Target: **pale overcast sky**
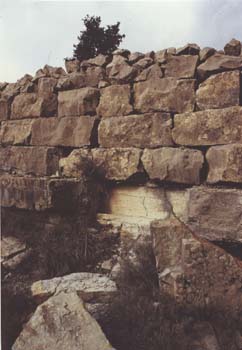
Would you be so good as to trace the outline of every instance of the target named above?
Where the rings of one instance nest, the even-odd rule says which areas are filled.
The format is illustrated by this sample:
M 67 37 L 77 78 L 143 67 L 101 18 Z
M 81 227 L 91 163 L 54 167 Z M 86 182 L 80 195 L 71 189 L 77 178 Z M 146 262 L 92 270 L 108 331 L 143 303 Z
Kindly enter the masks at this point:
M 48 1 L 26 0 L 0 0 L 0 81 L 14 82 L 26 73 L 34 75 L 35 71 L 46 64 L 57 66 L 64 66 L 64 57 L 71 57 L 73 44 L 77 42 L 77 36 L 82 28 L 83 30 L 81 19 L 87 14 L 101 16 L 103 25 L 112 24 L 121 21 L 120 31 L 127 35 L 121 46 L 123 48 L 127 48 L 131 51 L 139 51 L 144 52 L 161 49 L 172 46 L 179 47 L 189 42 L 197 42 L 201 47 L 210 46 L 220 49 L 233 37 L 242 40 L 242 0 L 186 0 L 134 1 Z

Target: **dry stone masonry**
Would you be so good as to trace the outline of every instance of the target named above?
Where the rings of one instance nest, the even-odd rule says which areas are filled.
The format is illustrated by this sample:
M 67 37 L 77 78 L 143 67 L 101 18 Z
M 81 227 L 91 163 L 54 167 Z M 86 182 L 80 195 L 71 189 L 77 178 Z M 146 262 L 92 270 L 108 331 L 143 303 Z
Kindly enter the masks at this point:
M 0 83 L 0 169 L 2 220 L 2 262 L 8 279 L 9 272 L 19 266 L 32 249 L 33 236 L 39 243 L 45 235 L 58 229 L 65 235 L 70 235 L 75 230 L 81 230 L 80 218 L 85 218 L 85 223 L 90 230 L 97 224 L 99 229 L 108 228 L 111 236 L 117 231 L 122 245 L 127 240 L 135 244 L 146 236 L 153 247 L 161 292 L 165 292 L 179 303 L 195 307 L 223 310 L 237 320 L 237 328 L 228 342 L 223 339 L 219 326 L 211 331 L 211 325 L 207 326 L 215 345 L 198 348 L 205 350 L 242 349 L 242 109 L 242 64 L 241 43 L 233 38 L 219 53 L 213 48 L 201 48 L 195 44 L 189 44 L 179 49 L 172 48 L 145 54 L 120 49 L 109 56 L 100 55 L 87 61 L 66 60 L 66 69 L 46 66 L 36 72 L 35 76 L 26 75 L 15 83 Z M 39 306 L 24 328 L 12 349 L 34 349 L 57 348 L 58 327 L 66 327 L 67 335 L 63 333 L 64 341 L 61 348 L 86 349 L 112 349 L 96 323 L 86 311 L 80 298 L 88 300 L 78 289 L 85 287 L 94 295 L 111 297 L 117 291 L 115 283 L 106 276 L 87 273 L 81 276 L 77 273 L 57 280 L 35 282 L 31 289 L 34 296 L 45 296 L 45 303 Z M 51 326 L 55 330 L 54 339 L 50 330 L 46 333 L 42 321 L 58 308 L 57 318 Z M 87 330 L 87 338 L 80 335 L 83 346 L 67 332 L 72 324 L 72 332 L 80 332 L 80 326 Z M 118 259 L 114 265 L 103 262 L 112 277 L 118 270 Z M 91 335 L 92 329 L 97 330 L 98 338 L 94 345 Z M 202 340 L 198 330 L 201 343 L 206 344 L 206 334 Z M 229 343 L 231 347 L 223 347 L 222 342 Z

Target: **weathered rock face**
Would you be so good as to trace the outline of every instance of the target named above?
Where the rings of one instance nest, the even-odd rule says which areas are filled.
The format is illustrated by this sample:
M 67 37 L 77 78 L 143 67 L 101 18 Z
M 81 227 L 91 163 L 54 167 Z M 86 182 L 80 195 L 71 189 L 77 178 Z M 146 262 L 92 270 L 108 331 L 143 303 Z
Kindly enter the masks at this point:
M 233 57 L 231 56 L 218 53 L 215 53 L 215 54 L 208 58 L 205 62 L 198 66 L 197 71 L 200 77 L 200 78 L 204 79 L 210 75 L 224 71 L 236 69 L 241 69 L 242 67 L 242 58 L 241 56 L 237 57 Z
M 42 176 L 47 175 L 51 175 L 55 174 L 58 170 L 59 164 L 59 160 L 62 154 L 61 150 L 56 149 L 51 147 L 26 147 L 22 146 L 16 147 L 12 146 L 14 147 L 0 148 L 0 167 L 3 171 L 12 173 L 16 173 L 20 175 L 25 175 L 32 174 Z
M 94 129 L 96 118 L 88 116 L 82 116 L 78 117 L 74 117 L 54 118 L 47 119 L 41 118 L 36 120 L 32 125 L 32 130 L 31 145 L 36 146 L 44 145 L 57 146 L 78 147 L 87 146 L 91 145 L 92 141 L 92 134 Z
M 60 292 L 61 293 L 48 299 L 47 301 L 38 307 L 34 314 L 26 325 L 13 346 L 12 350 L 22 350 L 31 348 L 34 350 L 56 349 L 60 350 L 70 348 L 74 350 L 105 350 L 112 349 L 112 347 L 106 338 L 100 327 L 97 323 L 86 310 L 82 301 L 75 292 L 69 293 Z
M 206 158 L 209 164 L 208 183 L 214 183 L 222 181 L 231 182 L 235 182 L 242 183 L 242 144 L 230 144 L 232 145 L 217 146 L 209 148 L 208 153 L 207 151 Z
M 87 188 L 83 185 L 83 181 L 74 179 L 53 179 L 29 177 L 22 177 L 6 175 L 0 177 L 0 183 L 2 194 L 2 207 L 14 207 L 22 209 L 39 210 L 45 210 L 50 208 L 54 208 L 57 210 L 69 212 L 76 209 L 77 204 L 79 199 L 81 202 L 82 194 Z
M 3 120 L 4 120 L 8 119 L 9 111 L 9 105 L 7 101 L 3 99 L 0 99 L 0 121 Z
M 127 179 L 133 175 L 142 172 L 139 165 L 140 161 L 141 154 L 141 150 L 133 148 L 115 148 L 105 149 L 99 148 L 101 149 L 83 150 L 75 150 L 66 158 L 60 159 L 60 167 L 64 176 L 73 176 L 77 177 L 81 175 L 83 171 L 83 158 L 89 159 L 96 168 L 98 173 L 102 176 L 109 180 L 114 180 L 118 181 Z
M 57 96 L 54 94 L 52 94 L 47 97 L 43 95 L 39 96 L 35 93 L 24 93 L 15 97 L 12 104 L 11 113 L 11 119 L 33 118 L 38 117 L 46 117 L 55 115 L 57 111 Z
M 165 78 L 161 79 L 148 80 L 143 82 L 134 84 L 134 106 L 136 110 L 142 113 L 150 112 L 155 111 L 160 111 L 180 113 L 191 111 L 194 109 L 195 97 L 194 85 L 195 81 L 187 79 L 188 80 L 177 80 L 174 78 Z
M 192 113 L 176 115 L 174 121 L 174 128 L 172 132 L 173 139 L 176 144 L 196 146 L 203 145 L 213 145 L 235 143 L 241 143 L 242 139 L 242 108 L 238 106 L 229 108 L 213 110 L 208 110 Z
M 42 301 L 47 299 L 54 294 L 58 294 L 62 292 L 68 293 L 75 292 L 84 302 L 95 303 L 105 303 L 110 302 L 113 297 L 117 294 L 117 288 L 115 282 L 106 276 L 101 274 L 84 272 L 82 273 L 74 273 L 69 275 L 48 280 L 43 280 L 35 282 L 31 287 L 32 296 L 38 301 Z
M 30 143 L 31 133 L 33 122 L 35 120 L 31 120 L 25 119 L 27 120 L 11 121 L 4 121 L 1 123 L 0 136 L 0 141 L 1 145 L 27 145 Z
M 148 147 L 152 148 L 163 145 L 166 146 L 174 144 L 171 137 L 171 129 L 172 123 L 171 116 L 167 113 L 149 113 L 151 114 L 123 116 L 121 117 L 106 118 L 100 121 L 98 133 L 99 135 L 99 143 L 101 147 L 136 147 L 143 148 Z
M 145 149 L 142 158 L 142 162 L 146 171 L 151 179 L 171 181 L 172 182 L 192 184 L 199 184 L 200 180 L 200 172 L 203 165 L 203 156 L 201 152 L 196 150 L 185 149 L 181 149 L 166 147 L 153 150 Z
M 165 76 L 168 77 L 175 77 L 180 79 L 183 78 L 194 78 L 197 64 L 198 64 L 198 56 L 191 55 L 187 55 L 175 56 L 172 55 L 167 58 L 167 63 L 164 65 L 165 69 Z
M 185 222 L 195 234 L 211 241 L 233 241 L 242 242 L 242 221 L 241 217 L 242 207 L 242 191 L 234 189 L 218 189 L 202 187 L 194 187 L 188 190 L 189 196 Z
M 158 64 L 154 64 L 145 69 L 135 78 L 135 82 L 145 81 L 146 80 L 151 79 L 162 78 L 164 75 L 163 71 L 162 71 L 160 66 Z
M 58 116 L 61 117 L 68 116 L 66 117 L 86 115 L 91 114 L 95 114 L 96 110 L 99 100 L 99 90 L 92 88 L 77 89 L 79 90 L 67 91 L 59 92 L 58 97 Z
M 204 62 L 205 61 L 214 54 L 215 54 L 216 50 L 214 48 L 206 47 L 202 49 L 201 49 L 199 53 L 199 58 L 201 62 Z
M 100 102 L 97 111 L 98 115 L 102 117 L 107 117 L 127 115 L 132 113 L 133 109 L 130 103 L 131 96 L 130 87 L 129 85 L 115 85 L 102 89 L 101 94 Z
M 10 271 L 15 269 L 27 258 L 29 251 L 26 246 L 27 245 L 14 237 L 8 236 L 6 237 L 1 237 L 1 265 L 5 270 Z
M 240 71 L 234 71 L 232 72 L 224 72 L 210 77 L 200 85 L 196 93 L 196 103 L 199 109 L 202 110 L 216 108 L 223 108 L 231 106 L 235 106 L 240 104 Z
M 202 242 L 193 237 L 187 228 L 173 217 L 163 221 L 154 221 L 151 226 L 151 231 L 153 235 L 153 242 L 156 261 L 160 279 L 160 288 L 172 295 L 180 302 L 201 307 L 215 307 L 218 311 L 222 309 L 233 314 L 238 314 L 242 304 L 242 294 L 240 288 L 242 281 L 242 277 L 239 264 L 233 257 L 225 252 L 221 249 L 205 241 Z
M 189 43 L 183 47 L 180 48 L 176 50 L 176 54 L 179 55 L 195 55 L 199 54 L 200 48 L 197 44 L 193 43 Z
M 239 40 L 233 39 L 230 42 L 225 45 L 224 50 L 225 54 L 227 55 L 236 56 L 240 56 L 241 52 L 241 42 Z

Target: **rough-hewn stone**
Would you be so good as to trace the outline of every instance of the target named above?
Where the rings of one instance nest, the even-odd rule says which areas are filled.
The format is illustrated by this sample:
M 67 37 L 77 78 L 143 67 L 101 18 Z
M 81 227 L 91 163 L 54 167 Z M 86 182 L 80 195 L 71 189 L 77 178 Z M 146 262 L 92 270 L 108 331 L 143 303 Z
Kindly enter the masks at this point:
M 70 175 L 78 177 L 82 173 L 83 169 L 83 157 L 91 160 L 98 173 L 102 176 L 109 180 L 114 180 L 119 181 L 128 179 L 129 177 L 142 171 L 139 167 L 140 160 L 141 154 L 141 150 L 133 148 L 112 148 L 108 149 L 98 148 L 100 149 L 84 150 L 75 150 L 71 153 L 69 157 L 60 160 L 60 165 L 62 172 L 64 176 L 70 176 Z
M 224 71 L 235 69 L 241 69 L 242 67 L 242 56 L 236 57 L 231 56 L 218 53 L 215 53 L 215 54 L 208 58 L 205 62 L 198 66 L 197 71 L 200 77 L 200 78 L 204 79 L 210 75 Z
M 205 61 L 214 54 L 215 54 L 216 50 L 214 48 L 206 47 L 202 49 L 201 49 L 199 53 L 199 58 L 201 62 L 204 62 Z
M 59 162 L 62 152 L 57 149 L 49 147 L 30 147 L 20 146 L 16 147 L 14 146 L 12 147 L 8 147 L 0 148 L 0 170 L 7 172 L 21 174 L 19 175 L 28 174 L 33 174 L 42 176 L 47 175 L 51 175 L 55 174 L 58 170 Z
M 143 113 L 147 112 L 158 111 L 181 113 L 195 110 L 194 109 L 195 97 L 195 80 L 177 80 L 174 78 L 164 78 L 160 79 L 154 79 L 134 84 L 134 106 L 136 110 Z
M 211 147 L 206 154 L 206 158 L 208 162 L 209 168 L 208 179 L 206 180 L 210 183 L 214 183 L 222 181 L 229 182 L 238 182 L 238 183 L 242 182 L 242 144 L 233 144 L 229 145 Z
M 242 219 L 241 215 L 242 211 L 242 191 L 233 189 L 218 189 L 203 187 L 194 187 L 188 190 L 189 197 L 188 198 L 188 204 L 185 222 L 191 229 L 195 233 L 199 236 L 212 241 L 238 241 L 242 242 Z
M 11 107 L 11 119 L 32 118 L 43 116 L 43 99 L 38 97 L 36 93 L 24 93 L 15 97 Z
M 99 100 L 99 90 L 97 89 L 88 87 L 88 88 L 77 89 L 70 91 L 62 91 L 58 93 L 58 116 L 61 117 L 68 116 L 66 117 L 94 114 L 96 113 L 96 108 L 98 104 Z
M 215 108 L 223 108 L 231 106 L 235 106 L 240 104 L 240 71 L 233 71 L 231 72 L 225 72 L 214 75 L 210 77 L 201 84 L 196 92 L 196 103 L 199 109 L 201 110 Z
M 137 62 L 141 59 L 144 58 L 145 55 L 143 53 L 137 52 L 133 52 L 135 53 L 131 53 L 129 56 L 128 60 L 130 64 L 133 64 Z
M 175 77 L 180 79 L 183 78 L 194 78 L 195 76 L 196 67 L 198 62 L 198 56 L 194 55 L 181 55 L 179 56 L 169 55 L 166 60 L 166 64 L 164 64 L 165 70 L 165 77 Z
M 7 175 L 0 176 L 0 183 L 2 196 L 1 205 L 4 207 L 13 207 L 21 209 L 39 210 L 43 210 L 51 208 L 68 213 L 76 210 L 77 205 L 82 205 L 77 201 L 81 202 L 82 194 L 85 189 L 81 180 L 69 179 L 42 178 L 30 177 L 23 177 Z
M 162 78 L 165 75 L 158 64 L 154 64 L 143 70 L 134 80 L 136 82 L 144 81 L 150 79 Z
M 136 225 L 136 235 L 138 236 L 141 232 L 139 234 L 139 224 L 144 223 L 150 222 L 155 219 L 160 219 L 162 220 L 168 217 L 170 208 L 167 205 L 165 194 L 163 189 L 159 187 L 153 187 L 137 186 L 128 185 L 124 186 L 117 186 L 110 191 L 109 200 L 107 211 L 110 214 L 119 219 L 119 222 L 126 222 L 126 216 L 135 220 L 129 222 Z M 146 221 L 142 221 L 144 218 Z
M 78 72 L 74 72 L 65 76 L 61 77 L 58 81 L 57 87 L 57 90 L 65 90 L 78 89 L 86 87 L 97 87 L 101 81 L 105 78 L 104 69 L 100 67 L 94 66 L 90 66 L 85 69 L 85 71 Z
M 240 56 L 241 52 L 241 42 L 239 40 L 233 39 L 225 45 L 224 50 L 224 51 L 226 55 L 236 56 Z
M 174 128 L 172 131 L 173 141 L 178 144 L 195 146 L 204 145 L 214 145 L 236 143 L 242 143 L 242 107 L 237 106 L 223 109 L 218 109 L 208 110 L 192 113 L 188 113 L 176 115 L 174 121 Z
M 65 66 L 67 73 L 79 72 L 80 68 L 80 61 L 76 59 L 66 59 L 65 62 Z
M 0 121 L 3 120 L 9 119 L 8 118 L 9 114 L 9 110 L 10 110 L 8 101 L 4 99 L 0 99 Z
M 0 134 L 0 144 L 3 145 L 28 145 L 30 142 L 31 133 L 32 129 L 32 125 L 34 121 L 35 120 L 26 119 L 24 120 L 4 121 L 1 123 Z
M 197 150 L 183 149 L 165 147 L 153 150 L 145 149 L 145 150 L 142 156 L 142 162 L 146 171 L 151 179 L 181 183 L 192 184 L 200 184 L 200 172 L 202 168 L 204 159 L 202 154 L 203 153 Z
M 198 55 L 200 50 L 200 48 L 197 44 L 193 43 L 189 43 L 183 47 L 177 49 L 176 51 L 176 55 Z
M 91 145 L 92 141 L 92 135 L 96 119 L 95 117 L 85 116 L 79 117 L 50 118 L 48 119 L 42 118 L 35 120 L 32 126 L 32 132 L 31 145 L 42 145 L 57 146 L 78 147 L 87 146 Z
M 103 89 L 102 88 L 100 102 L 97 111 L 98 115 L 102 117 L 112 117 L 125 115 L 132 114 L 133 108 L 130 102 L 131 97 L 130 86 L 128 85 L 113 85 L 115 86 L 110 86 Z
M 160 282 L 160 288 L 174 297 L 180 302 L 189 305 L 199 307 L 212 307 L 225 312 L 230 312 L 234 315 L 239 315 L 239 311 L 242 305 L 242 295 L 241 291 L 242 279 L 241 269 L 238 262 L 232 256 L 221 249 L 208 242 L 197 240 L 189 231 L 186 227 L 173 217 L 163 221 L 156 221 L 152 223 L 151 230 L 153 237 L 153 242 Z
M 112 82 L 121 84 L 130 82 L 135 76 L 137 73 L 137 69 L 136 67 L 129 64 L 127 58 L 124 57 L 119 55 L 114 55 L 113 58 L 112 62 L 107 65 L 106 70 L 107 74 L 109 78 Z
M 21 333 L 12 347 L 13 350 L 25 350 L 29 349 L 38 350 L 43 349 L 62 350 L 66 349 L 79 350 L 111 350 L 112 348 L 98 324 L 86 310 L 82 301 L 78 295 L 75 292 L 67 293 L 62 292 L 57 295 L 51 297 L 45 302 L 39 306 L 29 321 L 24 327 Z
M 99 129 L 98 133 L 99 137 L 99 144 L 103 147 L 128 147 L 151 148 L 163 145 L 169 146 L 173 144 L 171 134 L 172 121 L 170 115 L 167 113 L 150 113 L 152 114 L 138 115 L 134 115 L 102 119 L 99 125 Z
M 114 297 L 117 292 L 117 288 L 115 282 L 111 280 L 108 276 L 95 273 L 82 272 L 80 273 L 73 273 L 69 275 L 58 277 L 48 280 L 41 280 L 33 283 L 31 287 L 32 296 L 38 301 L 42 301 L 47 299 L 51 296 L 55 294 L 59 294 L 61 292 L 75 292 L 81 297 L 84 302 L 99 303 L 109 302 Z

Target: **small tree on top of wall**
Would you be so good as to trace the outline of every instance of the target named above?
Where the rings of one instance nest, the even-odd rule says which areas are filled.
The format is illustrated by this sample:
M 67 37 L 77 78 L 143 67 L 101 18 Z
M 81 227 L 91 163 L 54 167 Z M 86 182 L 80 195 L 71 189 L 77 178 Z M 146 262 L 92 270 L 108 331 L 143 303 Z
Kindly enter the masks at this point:
M 79 60 L 83 60 L 95 57 L 99 54 L 107 55 L 112 53 L 113 51 L 117 49 L 125 36 L 124 34 L 119 34 L 119 29 L 120 21 L 113 25 L 107 25 L 106 28 L 101 26 L 101 17 L 97 16 L 91 16 L 87 15 L 83 20 L 86 29 L 80 32 L 80 36 L 78 36 L 78 44 L 74 45 L 73 57 Z

